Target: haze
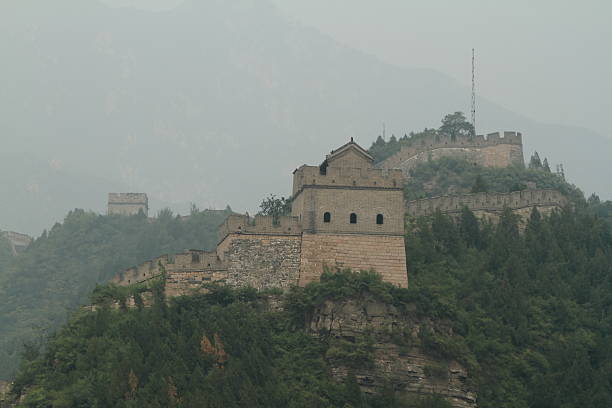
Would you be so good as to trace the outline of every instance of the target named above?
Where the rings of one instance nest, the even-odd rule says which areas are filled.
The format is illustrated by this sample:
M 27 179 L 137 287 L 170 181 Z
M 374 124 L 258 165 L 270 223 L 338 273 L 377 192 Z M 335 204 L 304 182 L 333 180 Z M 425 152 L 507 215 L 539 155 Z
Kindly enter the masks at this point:
M 515 111 L 544 122 L 583 126 L 612 137 L 612 124 L 607 118 L 612 106 L 612 81 L 606 80 L 612 69 L 612 54 L 609 50 L 612 33 L 609 17 L 612 13 L 612 3 L 604 0 L 590 0 L 585 2 L 544 0 L 535 2 L 526 0 L 507 2 L 476 0 L 461 1 L 441 0 L 411 2 L 400 0 L 369 1 L 365 0 L 273 0 L 277 7 L 288 17 L 304 25 L 313 27 L 331 36 L 334 40 L 373 55 L 389 63 L 400 66 L 430 68 L 450 75 L 464 86 L 471 86 L 471 47 L 477 50 L 477 93 Z M 105 0 L 108 4 L 160 10 L 174 8 L 181 0 Z
M 612 57 L 607 50 L 612 30 L 606 20 L 612 11 L 609 3 L 511 2 L 400 2 L 263 0 L 201 1 L 56 0 L 53 4 L 28 0 L 9 0 L 0 5 L 0 47 L 3 51 L 0 132 L 4 146 L 0 154 L 0 228 L 38 234 L 76 207 L 103 212 L 108 191 L 147 191 L 154 212 L 167 205 L 184 213 L 192 201 L 202 208 L 211 207 L 255 211 L 263 195 L 290 193 L 290 171 L 304 163 L 319 163 L 324 152 L 353 137 L 366 148 L 376 139 L 384 121 L 389 136 L 438 126 L 444 114 L 459 110 L 469 112 L 471 47 L 477 51 L 478 131 L 522 130 L 527 157 L 536 149 L 554 165 L 562 162 L 569 180 L 589 194 L 596 191 L 603 199 L 612 197 L 608 177 L 612 172 L 612 127 L 606 117 L 610 109 Z

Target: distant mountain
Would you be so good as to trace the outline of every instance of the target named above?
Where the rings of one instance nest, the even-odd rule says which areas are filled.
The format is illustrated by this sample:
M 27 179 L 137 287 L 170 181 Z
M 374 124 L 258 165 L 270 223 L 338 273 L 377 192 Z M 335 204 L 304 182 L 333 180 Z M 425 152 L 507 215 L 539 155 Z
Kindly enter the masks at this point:
M 267 192 L 289 194 L 291 170 L 303 163 L 321 161 L 323 154 L 353 136 L 366 147 L 377 136 L 382 122 L 399 133 L 437 126 L 444 113 L 468 108 L 469 92 L 447 76 L 433 70 L 398 68 L 339 44 L 320 33 L 285 20 L 266 0 L 189 1 L 171 11 L 161 12 L 111 8 L 95 1 L 67 0 L 40 3 L 33 0 L 7 0 L 0 7 L 0 46 L 4 52 L 0 72 L 4 79 L 0 96 L 0 132 L 3 149 L 36 155 L 44 163 L 61 163 L 63 172 L 96 176 L 110 181 L 108 188 L 124 187 L 149 193 L 152 202 L 193 202 L 223 208 L 228 202 L 236 209 L 253 209 Z M 484 100 L 479 101 L 479 126 L 484 132 L 500 130 L 523 130 L 528 152 L 536 149 L 553 163 L 563 162 L 569 178 L 587 191 L 600 191 L 603 198 L 612 196 L 604 174 L 612 174 L 612 140 L 587 130 L 539 123 Z M 0 228 L 11 220 L 7 214 L 33 207 L 39 209 L 28 215 L 40 230 L 85 200 L 74 198 L 88 191 L 90 204 L 92 177 L 71 184 L 73 195 L 54 194 L 51 206 L 64 211 L 46 215 L 42 201 L 23 203 L 30 198 L 6 199 L 7 213 L 0 214 Z M 2 160 L 0 170 L 28 178 L 28 169 L 9 168 Z M 0 194 L 7 195 L 6 186 L 0 186 Z

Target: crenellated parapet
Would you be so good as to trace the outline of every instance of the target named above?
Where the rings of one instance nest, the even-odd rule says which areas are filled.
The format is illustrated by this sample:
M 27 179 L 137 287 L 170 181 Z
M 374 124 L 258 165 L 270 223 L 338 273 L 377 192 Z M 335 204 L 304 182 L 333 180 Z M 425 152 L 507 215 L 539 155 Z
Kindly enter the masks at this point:
M 501 213 L 506 207 L 514 211 L 524 209 L 530 209 L 534 207 L 541 209 L 562 208 L 568 204 L 567 198 L 557 190 L 549 189 L 537 189 L 535 190 L 525 190 L 506 193 L 476 193 L 428 198 L 410 201 L 406 203 L 407 214 L 414 217 L 421 216 L 429 216 L 434 214 L 438 210 L 445 214 L 459 214 L 465 206 L 474 212 Z
M 319 188 L 339 188 L 344 187 L 353 189 L 357 188 L 402 188 L 403 178 L 402 171 L 395 169 L 373 168 L 364 167 L 360 168 L 332 167 L 328 167 L 324 170 L 319 166 L 309 166 L 303 165 L 294 171 L 293 186 L 293 196 L 298 195 L 302 191 L 304 187 L 310 187 L 315 186 Z
M 295 285 L 304 285 L 317 280 L 325 269 L 348 268 L 356 270 L 376 270 L 386 281 L 402 287 L 407 287 L 407 280 L 404 238 L 404 210 L 403 179 L 402 170 L 375 168 L 370 154 L 351 139 L 348 143 L 330 152 L 320 166 L 302 166 L 294 171 L 294 177 L 291 216 L 231 215 L 219 226 L 219 241 L 214 252 L 189 250 L 171 257 L 165 256 L 125 271 L 117 275 L 112 282 L 122 285 L 141 283 L 160 274 L 165 269 L 165 288 L 167 296 L 178 296 L 206 289 L 206 283 L 217 282 L 239 287 L 249 286 L 260 289 L 277 288 L 285 290 Z
M 222 241 L 230 234 L 256 234 L 279 235 L 299 235 L 302 231 L 298 217 L 290 216 L 281 216 L 277 218 L 270 216 L 256 215 L 254 218 L 247 215 L 241 215 L 235 214 L 229 216 L 219 228 L 219 240 Z
M 169 255 L 163 255 L 152 260 L 148 260 L 137 266 L 130 267 L 116 275 L 111 279 L 111 283 L 121 286 L 125 286 L 138 283 L 141 283 L 160 275 L 162 272 L 161 268 L 167 266 L 169 259 Z
M 454 138 L 448 135 L 438 134 L 409 139 L 408 144 L 401 147 L 400 151 L 378 164 L 378 168 L 401 169 L 406 173 L 417 164 L 431 158 L 435 159 L 446 156 L 462 158 L 487 167 L 505 167 L 513 164 L 524 165 L 522 146 L 522 133 L 512 131 L 505 131 L 473 136 L 461 136 Z

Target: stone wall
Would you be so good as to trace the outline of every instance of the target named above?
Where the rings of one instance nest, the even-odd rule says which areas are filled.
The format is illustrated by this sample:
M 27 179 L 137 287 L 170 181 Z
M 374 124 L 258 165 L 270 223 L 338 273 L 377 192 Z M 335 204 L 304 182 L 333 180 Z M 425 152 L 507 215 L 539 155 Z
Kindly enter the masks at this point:
M 403 235 L 404 229 L 404 204 L 403 191 L 399 188 L 364 189 L 346 188 L 342 187 L 330 188 L 313 187 L 303 189 L 299 196 L 297 196 L 293 204 L 292 213 L 299 218 L 304 231 L 330 233 L 353 233 L 399 235 Z M 350 214 L 355 214 L 357 223 L 350 223 Z M 382 217 L 382 224 L 377 224 L 377 217 L 380 213 Z M 325 222 L 325 213 L 329 213 L 329 222 Z
M 33 239 L 31 236 L 24 234 L 11 231 L 3 231 L 0 232 L 3 236 L 7 238 L 10 243 L 12 252 L 14 256 L 15 256 L 23 252 L 29 246 Z
M 554 208 L 561 208 L 568 204 L 568 199 L 556 190 L 548 189 L 540 189 L 538 190 L 526 190 L 507 193 L 480 193 L 435 197 L 410 201 L 406 203 L 406 211 L 409 216 L 427 216 L 432 215 L 438 210 L 446 214 L 459 214 L 465 205 L 476 214 L 500 213 L 507 207 L 513 210 L 525 210 L 529 212 L 533 206 L 546 212 L 550 212 Z
M 221 261 L 216 252 L 211 252 L 192 249 L 175 255 L 171 262 L 166 265 L 166 295 L 170 297 L 184 295 L 189 295 L 202 289 L 204 284 L 215 282 L 224 282 L 227 275 L 227 267 L 225 263 Z
M 148 260 L 137 266 L 131 267 L 119 273 L 112 278 L 110 282 L 117 285 L 124 286 L 143 282 L 160 275 L 161 273 L 160 265 L 165 267 L 168 263 L 168 255 L 163 255 L 152 260 Z
M 121 215 L 126 216 L 135 215 L 142 211 L 146 217 L 148 214 L 148 198 L 146 194 L 142 193 L 108 193 L 108 209 L 107 211 L 108 215 Z
M 258 289 L 277 288 L 286 289 L 298 283 L 301 252 L 301 235 L 242 234 L 230 234 L 219 246 L 218 251 L 223 260 L 228 266 L 226 283 L 232 286 L 251 286 Z
M 350 268 L 356 271 L 372 269 L 381 275 L 385 281 L 403 287 L 408 285 L 404 236 L 352 234 L 316 234 L 304 233 L 302 239 L 302 249 L 299 285 L 303 286 L 310 282 L 318 280 L 325 266 L 331 269 L 340 268 Z
M 499 133 L 488 134 L 486 138 L 481 135 L 471 138 L 460 138 L 453 140 L 445 136 L 432 137 L 416 141 L 413 145 L 403 146 L 400 151 L 378 164 L 378 167 L 386 169 L 401 169 L 407 177 L 411 169 L 415 167 L 420 163 L 445 157 L 463 159 L 475 164 L 487 167 L 506 167 L 512 165 L 524 165 L 524 161 L 521 134 L 517 132 L 504 132 L 502 137 Z
M 253 219 L 247 215 L 241 215 L 235 214 L 229 216 L 219 228 L 219 241 L 223 241 L 229 234 L 236 233 L 258 234 L 295 235 L 301 233 L 302 229 L 298 217 L 288 216 L 281 216 L 276 220 L 271 216 L 256 215 Z

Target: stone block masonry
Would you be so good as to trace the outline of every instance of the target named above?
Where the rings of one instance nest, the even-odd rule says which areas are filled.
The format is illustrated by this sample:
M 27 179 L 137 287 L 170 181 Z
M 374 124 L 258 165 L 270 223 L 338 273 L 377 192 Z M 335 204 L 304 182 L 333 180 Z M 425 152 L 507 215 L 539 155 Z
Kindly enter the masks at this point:
M 524 166 L 522 139 L 521 133 L 516 132 L 490 133 L 486 136 L 480 135 L 473 137 L 460 137 L 456 139 L 441 135 L 415 140 L 411 145 L 403 146 L 400 151 L 378 164 L 379 169 L 401 169 L 406 177 L 410 177 L 410 171 L 420 163 L 447 157 L 462 159 L 474 164 L 486 167 L 507 167 L 513 165 Z
M 331 270 L 349 268 L 355 271 L 364 270 L 373 270 L 383 276 L 384 280 L 401 287 L 407 287 L 408 283 L 407 275 L 404 236 L 348 234 L 314 234 L 304 233 L 302 239 L 302 250 L 299 285 L 303 286 L 313 281 L 318 281 L 325 265 Z
M 230 215 L 219 228 L 219 242 L 215 252 L 190 250 L 173 258 L 167 257 L 129 269 L 116 277 L 113 282 L 124 285 L 138 283 L 158 275 L 161 265 L 166 268 L 166 291 L 168 296 L 183 295 L 202 288 L 205 282 L 222 282 L 231 286 L 249 286 L 258 289 L 279 288 L 285 290 L 294 285 L 304 285 L 319 279 L 326 265 L 333 271 L 337 268 L 358 270 L 373 270 L 381 275 L 383 280 L 401 287 L 408 285 L 404 239 L 404 201 L 402 187 L 402 171 L 374 169 L 372 156 L 364 149 L 352 141 L 331 152 L 320 166 L 301 166 L 294 171 L 292 216 L 257 216 L 253 219 L 245 215 Z M 130 197 L 130 206 L 139 197 Z
M 228 268 L 225 283 L 234 286 L 249 286 L 259 289 L 279 288 L 286 289 L 297 284 L 300 270 L 301 248 L 301 237 L 288 235 L 273 235 L 241 234 L 228 237 L 227 250 L 223 255 L 223 259 L 227 262 Z
M 534 207 L 542 209 L 546 212 L 553 208 L 561 208 L 568 204 L 568 199 L 556 190 L 548 189 L 533 189 L 506 193 L 477 193 L 434 197 L 410 201 L 406 203 L 406 211 L 409 216 L 427 216 L 432 215 L 438 210 L 445 214 L 460 214 L 464 206 L 466 206 L 475 213 L 500 213 L 507 207 L 514 211 L 524 209 L 528 212 Z
M 146 194 L 142 193 L 108 193 L 108 209 L 107 211 L 108 215 L 122 215 L 124 216 L 137 215 L 141 210 L 146 217 L 148 214 L 148 198 Z

